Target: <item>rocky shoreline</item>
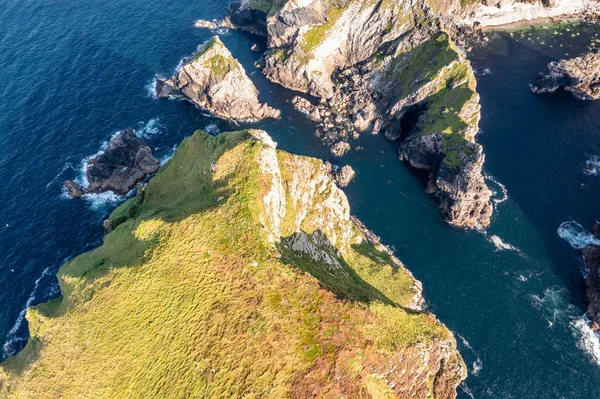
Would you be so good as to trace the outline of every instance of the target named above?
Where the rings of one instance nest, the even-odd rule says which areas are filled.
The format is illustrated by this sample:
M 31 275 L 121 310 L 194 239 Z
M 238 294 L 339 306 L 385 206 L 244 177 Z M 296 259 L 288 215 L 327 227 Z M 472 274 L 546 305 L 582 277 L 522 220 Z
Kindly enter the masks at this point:
M 257 31 L 267 36 L 268 48 L 260 65 L 266 78 L 287 88 L 312 95 L 320 101 L 316 105 L 298 95 L 293 101 L 294 106 L 318 124 L 316 133 L 338 158 L 353 148 L 352 142 L 362 134 L 384 134 L 388 139 L 400 141 L 399 158 L 414 168 L 427 170 L 429 174 L 428 192 L 436 195 L 450 225 L 471 227 L 489 225 L 493 210 L 488 189 L 481 171 L 485 159 L 481 146 L 475 142 L 479 120 L 479 100 L 472 68 L 453 38 L 461 42 L 473 29 L 459 25 L 447 15 L 461 6 L 451 3 L 446 9 L 434 11 L 426 2 L 418 2 L 408 11 L 400 5 L 383 1 L 363 2 L 355 0 L 346 0 L 333 5 L 318 0 L 302 6 L 292 2 L 278 3 L 265 13 L 253 8 L 252 3 L 233 3 L 228 20 L 239 27 Z
M 562 87 L 567 91 L 573 94 L 578 100 L 596 100 L 600 99 L 600 52 L 594 51 L 575 58 L 568 59 L 550 62 L 533 83 L 530 87 L 532 92 L 537 94 L 554 92 Z

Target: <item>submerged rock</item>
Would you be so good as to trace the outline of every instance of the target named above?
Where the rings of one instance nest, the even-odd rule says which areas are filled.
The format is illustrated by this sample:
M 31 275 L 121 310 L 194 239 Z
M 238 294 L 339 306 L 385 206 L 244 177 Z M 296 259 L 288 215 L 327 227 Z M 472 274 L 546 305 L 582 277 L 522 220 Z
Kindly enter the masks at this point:
M 553 92 L 561 87 L 570 92 L 579 100 L 595 100 L 600 99 L 600 52 L 591 52 L 575 58 L 564 60 L 550 62 L 530 87 L 532 92 L 537 93 L 548 93 Z
M 156 88 L 158 97 L 166 98 L 167 97 L 184 98 L 219 117 L 234 120 L 258 120 L 266 118 L 280 118 L 280 111 L 259 102 L 258 97 L 259 92 L 247 75 L 243 67 L 231 54 L 219 38 L 216 36 L 199 46 L 197 52 L 185 60 L 183 64 L 171 79 L 167 80 L 158 79 Z
M 87 193 L 99 193 L 111 191 L 119 195 L 126 195 L 141 181 L 147 176 L 154 173 L 159 169 L 160 163 L 152 154 L 151 150 L 142 139 L 138 138 L 132 129 L 126 129 L 112 138 L 104 152 L 88 160 L 86 166 L 86 177 L 89 183 L 86 188 L 71 179 L 63 182 L 68 194 L 73 197 L 80 197 Z

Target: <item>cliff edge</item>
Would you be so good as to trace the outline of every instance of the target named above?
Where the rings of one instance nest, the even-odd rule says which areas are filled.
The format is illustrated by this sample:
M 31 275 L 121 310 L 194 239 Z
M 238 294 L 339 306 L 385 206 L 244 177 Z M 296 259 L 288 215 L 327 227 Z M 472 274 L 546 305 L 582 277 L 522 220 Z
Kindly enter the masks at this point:
M 387 249 L 379 245 L 365 227 L 350 216 L 348 201 L 329 176 L 330 169 L 320 161 L 276 150 L 276 145 L 263 130 L 224 133 L 214 138 L 199 131 L 185 141 L 147 186 L 112 213 L 103 245 L 64 264 L 57 275 L 64 296 L 28 310 L 30 338 L 24 350 L 0 366 L 0 394 L 3 398 L 158 397 L 180 398 L 201 397 L 342 397 L 455 398 L 457 386 L 467 374 L 451 332 L 431 314 L 420 310 L 421 285 Z

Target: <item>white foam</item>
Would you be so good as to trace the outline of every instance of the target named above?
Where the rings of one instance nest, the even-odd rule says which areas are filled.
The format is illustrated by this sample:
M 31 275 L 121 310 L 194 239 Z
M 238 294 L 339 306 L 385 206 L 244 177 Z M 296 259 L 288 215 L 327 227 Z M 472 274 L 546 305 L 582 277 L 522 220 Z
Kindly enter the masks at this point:
M 508 199 L 508 191 L 505 185 L 495 179 L 495 177 L 491 175 L 487 175 L 486 178 L 496 184 L 501 190 L 502 194 L 502 198 L 498 199 L 499 198 L 493 198 L 492 201 L 497 205 L 504 202 Z M 494 194 L 496 194 L 495 191 Z
M 161 166 L 165 164 L 166 162 L 172 158 L 177 147 L 177 145 L 174 145 L 170 151 L 159 159 L 160 163 Z
M 221 133 L 221 131 L 216 124 L 212 123 L 204 127 L 204 131 L 212 135 L 216 135 L 220 133 Z
M 473 362 L 472 367 L 473 369 L 472 374 L 476 376 L 477 376 L 483 367 L 483 365 L 481 360 L 479 357 Z
M 144 123 L 145 122 L 139 122 L 139 127 L 136 131 L 136 135 L 141 138 L 147 139 L 158 134 L 162 131 L 163 125 L 159 124 L 160 118 L 151 118 L 148 122 Z
M 37 291 L 40 283 L 43 278 L 50 275 L 50 268 L 48 267 L 44 269 L 41 275 L 35 282 L 34 287 L 24 307 L 21 311 L 15 323 L 9 332 L 7 336 L 7 341 L 3 344 L 3 349 L 5 356 L 10 356 L 14 355 L 14 344 L 24 341 L 28 338 L 26 337 L 21 337 L 17 336 L 17 334 L 21 328 L 26 316 L 27 309 L 32 305 L 35 300 Z
M 590 175 L 593 176 L 597 176 L 600 172 L 600 157 L 596 155 L 593 155 L 588 161 L 587 160 L 583 170 L 584 174 Z
M 467 394 L 470 398 L 475 399 L 474 395 L 473 394 L 470 389 L 469 389 L 464 381 L 458 386 L 463 390 L 463 391 L 466 395 Z
M 569 243 L 573 248 L 578 249 L 582 249 L 592 244 L 596 245 L 600 245 L 600 239 L 596 238 L 593 234 L 584 229 L 581 225 L 574 221 L 562 222 L 557 231 L 558 235 Z
M 508 250 L 515 251 L 519 252 L 518 248 L 514 247 L 514 246 L 503 241 L 500 237 L 496 235 L 492 235 L 489 239 L 495 246 L 497 251 Z
M 586 354 L 592 361 L 598 365 L 600 365 L 600 341 L 599 337 L 589 326 L 587 322 L 584 318 L 578 318 L 570 323 L 574 336 L 578 339 L 577 346 L 586 353 Z
M 155 75 L 151 81 L 145 86 L 147 90 L 148 97 L 152 98 L 153 99 L 157 99 L 156 90 L 157 85 L 157 81 L 158 77 Z
M 112 206 L 126 199 L 126 196 L 122 196 L 115 193 L 111 191 L 107 191 L 102 193 L 94 194 L 87 193 L 81 197 L 90 203 L 91 208 L 95 210 L 100 210 L 108 206 Z

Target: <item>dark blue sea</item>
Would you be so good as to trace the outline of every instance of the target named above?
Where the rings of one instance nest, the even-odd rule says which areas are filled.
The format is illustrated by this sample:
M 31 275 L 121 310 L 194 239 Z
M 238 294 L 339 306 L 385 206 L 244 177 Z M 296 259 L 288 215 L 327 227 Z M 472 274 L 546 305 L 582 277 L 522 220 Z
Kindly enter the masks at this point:
M 587 238 L 575 222 L 588 229 L 600 214 L 600 176 L 584 174 L 584 163 L 600 153 L 600 103 L 580 102 L 564 92 L 541 96 L 531 94 L 527 86 L 549 60 L 580 54 L 597 36 L 598 28 L 583 25 L 514 34 L 500 34 L 470 56 L 478 74 L 483 113 L 479 138 L 487 155 L 485 171 L 495 192 L 496 212 L 488 232 L 468 231 L 449 227 L 417 176 L 397 160 L 396 146 L 379 136 L 363 135 L 359 143 L 365 150 L 348 154 L 342 160 L 357 169 L 357 179 L 347 190 L 353 212 L 390 245 L 424 285 L 428 306 L 456 335 L 461 352 L 469 368 L 469 377 L 459 389 L 459 398 L 600 398 L 600 342 L 585 326 L 582 265 L 578 252 L 556 232 L 563 222 L 570 222 L 561 233 L 574 244 Z M 23 309 L 59 295 L 55 273 L 63 262 L 102 243 L 102 221 L 122 199 L 106 196 L 68 200 L 62 189 L 62 180 L 82 177 L 83 160 L 99 151 L 117 130 L 135 127 L 161 159 L 168 159 L 176 145 L 198 128 L 215 132 L 241 128 L 210 117 L 185 102 L 153 99 L 149 89 L 156 74 L 171 75 L 182 57 L 189 54 L 213 33 L 192 27 L 197 18 L 213 19 L 225 16 L 227 1 L 221 0 L 101 0 L 4 0 L 0 1 L 0 311 L 0 359 L 22 348 L 28 334 Z M 221 38 L 244 66 L 260 90 L 262 99 L 283 110 L 283 120 L 257 124 L 268 131 L 284 150 L 329 159 L 328 150 L 313 136 L 314 125 L 293 110 L 289 102 L 294 94 L 266 81 L 252 63 L 260 57 L 249 48 L 260 39 L 242 32 L 222 32 Z

